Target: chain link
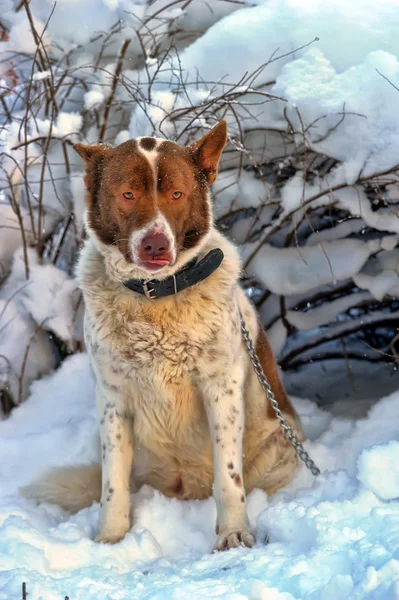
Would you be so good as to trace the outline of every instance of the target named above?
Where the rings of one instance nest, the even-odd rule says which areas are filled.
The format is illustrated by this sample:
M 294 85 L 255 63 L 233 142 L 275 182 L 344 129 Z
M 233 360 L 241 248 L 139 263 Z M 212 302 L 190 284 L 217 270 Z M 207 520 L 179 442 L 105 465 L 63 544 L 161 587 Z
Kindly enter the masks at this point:
M 320 470 L 304 448 L 298 437 L 292 428 L 283 416 L 265 373 L 252 342 L 249 332 L 244 321 L 240 314 L 241 324 L 241 329 L 243 337 L 250 359 L 262 388 L 276 414 L 284 433 L 300 458 L 315 477 L 320 474 Z

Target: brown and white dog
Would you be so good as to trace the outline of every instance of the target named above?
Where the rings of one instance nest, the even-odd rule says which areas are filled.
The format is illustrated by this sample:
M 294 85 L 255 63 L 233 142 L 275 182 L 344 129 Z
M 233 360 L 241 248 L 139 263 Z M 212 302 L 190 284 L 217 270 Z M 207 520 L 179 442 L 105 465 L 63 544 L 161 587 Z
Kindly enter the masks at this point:
M 237 250 L 213 225 L 209 187 L 216 179 L 219 159 L 228 137 L 224 120 L 195 144 L 184 148 L 167 140 L 145 137 L 126 142 L 117 147 L 76 144 L 75 149 L 85 161 L 87 196 L 86 228 L 88 236 L 80 256 L 78 274 L 85 301 L 85 338 L 97 381 L 97 403 L 102 452 L 102 467 L 84 467 L 56 472 L 24 491 L 28 494 L 75 511 L 101 498 L 98 541 L 112 543 L 122 539 L 131 526 L 130 493 L 146 482 L 168 496 L 183 499 L 203 499 L 214 493 L 217 506 L 217 549 L 254 545 L 254 534 L 250 531 L 246 509 L 246 494 L 256 487 L 272 493 L 290 481 L 297 465 L 296 456 L 265 397 L 241 339 L 240 311 L 257 348 L 258 355 L 283 413 L 301 437 L 300 422 L 281 384 L 276 363 L 255 310 L 239 286 L 240 262 Z M 224 253 L 223 261 L 204 278 L 180 291 L 176 287 L 176 278 L 191 272 L 193 259 L 200 261 L 216 248 Z M 173 282 L 174 294 L 153 299 L 144 294 L 126 287 L 126 281 Z

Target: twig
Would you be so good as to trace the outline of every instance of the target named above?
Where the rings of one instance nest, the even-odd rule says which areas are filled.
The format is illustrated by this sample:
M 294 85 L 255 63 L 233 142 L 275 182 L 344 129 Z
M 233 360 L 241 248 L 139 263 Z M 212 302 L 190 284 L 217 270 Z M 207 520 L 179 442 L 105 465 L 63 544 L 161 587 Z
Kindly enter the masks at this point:
M 132 40 L 128 39 L 124 41 L 118 58 L 114 76 L 113 78 L 110 95 L 109 96 L 105 108 L 103 121 L 102 125 L 100 129 L 98 140 L 100 143 L 103 142 L 108 122 L 110 112 L 113 101 L 117 87 L 119 78 L 122 70 L 123 64 L 123 60 L 131 41 Z
M 394 355 L 396 363 L 399 365 L 399 355 L 395 347 L 396 342 L 399 340 L 399 333 L 393 337 L 393 338 L 390 343 L 390 347 L 393 355 Z

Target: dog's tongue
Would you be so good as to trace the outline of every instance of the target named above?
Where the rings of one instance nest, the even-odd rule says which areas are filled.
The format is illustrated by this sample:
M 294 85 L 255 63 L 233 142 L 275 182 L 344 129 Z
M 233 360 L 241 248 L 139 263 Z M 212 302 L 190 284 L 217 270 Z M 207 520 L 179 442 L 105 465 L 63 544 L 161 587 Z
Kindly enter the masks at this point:
M 148 264 L 164 266 L 170 264 L 170 262 L 169 260 L 161 259 L 153 259 L 147 262 L 150 263 Z

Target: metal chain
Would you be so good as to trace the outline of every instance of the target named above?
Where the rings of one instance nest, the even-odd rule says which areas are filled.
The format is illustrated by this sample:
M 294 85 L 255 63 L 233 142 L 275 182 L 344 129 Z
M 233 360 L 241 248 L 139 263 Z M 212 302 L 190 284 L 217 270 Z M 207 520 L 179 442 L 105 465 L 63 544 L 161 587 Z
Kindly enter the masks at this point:
M 298 437 L 292 428 L 283 416 L 265 373 L 252 342 L 249 332 L 244 321 L 240 314 L 241 324 L 241 329 L 243 337 L 250 359 L 262 388 L 274 410 L 282 428 L 286 436 L 300 458 L 315 477 L 320 474 L 320 470 L 304 448 Z

